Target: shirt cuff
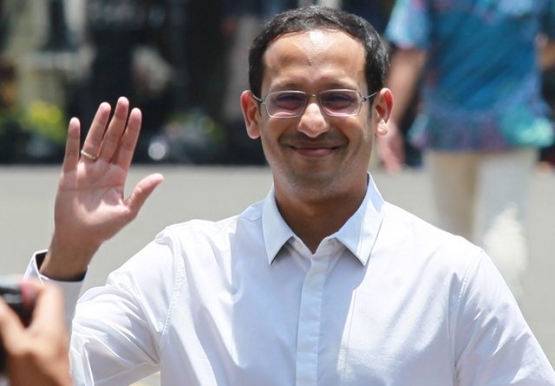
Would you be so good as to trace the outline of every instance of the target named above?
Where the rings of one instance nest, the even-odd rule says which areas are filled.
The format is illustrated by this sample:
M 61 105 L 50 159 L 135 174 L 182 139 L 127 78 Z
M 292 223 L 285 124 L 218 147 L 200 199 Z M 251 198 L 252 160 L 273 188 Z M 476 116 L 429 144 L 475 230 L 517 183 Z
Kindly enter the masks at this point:
M 52 283 L 58 286 L 62 291 L 64 297 L 64 301 L 66 320 L 69 326 L 75 312 L 76 305 L 84 283 L 85 274 L 80 281 L 61 281 L 53 280 L 41 274 L 39 270 L 41 264 L 47 251 L 43 250 L 34 253 L 23 277 L 37 280 L 43 283 Z

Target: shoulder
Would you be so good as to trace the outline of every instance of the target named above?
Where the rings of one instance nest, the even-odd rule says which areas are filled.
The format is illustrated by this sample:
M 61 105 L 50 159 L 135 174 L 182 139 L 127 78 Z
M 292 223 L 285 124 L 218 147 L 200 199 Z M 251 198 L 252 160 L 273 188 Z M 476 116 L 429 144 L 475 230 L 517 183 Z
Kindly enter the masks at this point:
M 234 235 L 238 235 L 238 231 L 242 232 L 247 231 L 253 232 L 257 231 L 261 232 L 261 223 L 263 202 L 258 202 L 245 209 L 242 213 L 218 220 L 194 219 L 185 222 L 169 225 L 157 235 L 154 242 L 159 243 L 169 243 L 175 247 L 184 248 L 189 248 L 194 245 L 210 244 L 224 242 Z
M 384 208 L 384 216 L 376 247 L 380 248 L 382 252 L 386 250 L 395 251 L 397 258 L 413 265 L 426 266 L 429 273 L 432 267 L 439 274 L 456 273 L 461 279 L 471 271 L 485 255 L 483 249 L 463 238 L 445 231 L 413 214 L 390 203 L 385 203 Z
M 157 282 L 161 283 L 178 282 L 182 281 L 186 271 L 196 266 L 202 267 L 211 262 L 220 265 L 229 255 L 232 243 L 242 240 L 256 239 L 256 234 L 261 234 L 261 205 L 257 203 L 248 208 L 240 214 L 216 221 L 196 219 L 170 225 L 158 233 L 156 237 L 130 259 L 119 269 L 112 273 L 113 277 L 129 276 L 136 280 L 152 283 Z
M 383 231 L 388 232 L 394 229 L 399 230 L 393 235 L 401 236 L 400 232 L 408 233 L 409 235 L 430 238 L 435 240 L 440 239 L 447 239 L 453 242 L 455 240 L 452 240 L 453 235 L 441 229 L 429 222 L 412 213 L 389 202 L 385 202 L 384 207 Z

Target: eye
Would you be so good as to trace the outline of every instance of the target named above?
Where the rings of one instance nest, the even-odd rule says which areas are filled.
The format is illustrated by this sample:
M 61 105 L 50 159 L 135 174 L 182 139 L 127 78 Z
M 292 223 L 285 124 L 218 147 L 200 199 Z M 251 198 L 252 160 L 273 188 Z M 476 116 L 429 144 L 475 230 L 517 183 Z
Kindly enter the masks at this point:
M 328 108 L 336 110 L 346 108 L 357 102 L 357 93 L 349 90 L 331 90 L 321 94 L 320 98 L 322 104 Z
M 306 101 L 306 96 L 304 93 L 296 92 L 277 92 L 269 95 L 270 97 L 270 103 L 277 107 L 281 109 L 295 110 L 304 105 Z

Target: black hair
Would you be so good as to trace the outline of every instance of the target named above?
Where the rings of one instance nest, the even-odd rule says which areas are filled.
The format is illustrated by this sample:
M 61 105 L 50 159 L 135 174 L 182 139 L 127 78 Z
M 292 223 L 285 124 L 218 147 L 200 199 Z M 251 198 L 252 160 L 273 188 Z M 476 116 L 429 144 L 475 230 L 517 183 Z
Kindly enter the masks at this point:
M 278 14 L 264 25 L 262 30 L 252 43 L 249 53 L 249 86 L 254 95 L 260 97 L 264 70 L 263 57 L 270 43 L 285 34 L 290 33 L 324 29 L 343 31 L 362 43 L 365 50 L 365 75 L 369 94 L 379 90 L 383 87 L 389 64 L 387 45 L 370 23 L 363 18 L 334 8 L 313 5 L 289 10 Z

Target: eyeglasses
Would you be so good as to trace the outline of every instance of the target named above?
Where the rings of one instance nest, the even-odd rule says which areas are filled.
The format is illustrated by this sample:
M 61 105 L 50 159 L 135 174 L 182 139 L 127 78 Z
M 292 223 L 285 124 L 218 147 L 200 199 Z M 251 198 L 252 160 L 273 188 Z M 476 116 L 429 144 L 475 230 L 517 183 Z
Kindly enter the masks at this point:
M 263 99 L 253 96 L 260 104 L 264 104 L 267 112 L 270 117 L 281 118 L 292 118 L 299 117 L 304 111 L 308 103 L 309 97 L 317 97 L 319 104 L 327 116 L 342 117 L 357 115 L 361 108 L 362 103 L 371 99 L 377 92 L 364 96 L 358 90 L 344 89 L 332 89 L 323 91 L 318 94 L 308 94 L 303 91 L 289 90 L 268 93 Z

